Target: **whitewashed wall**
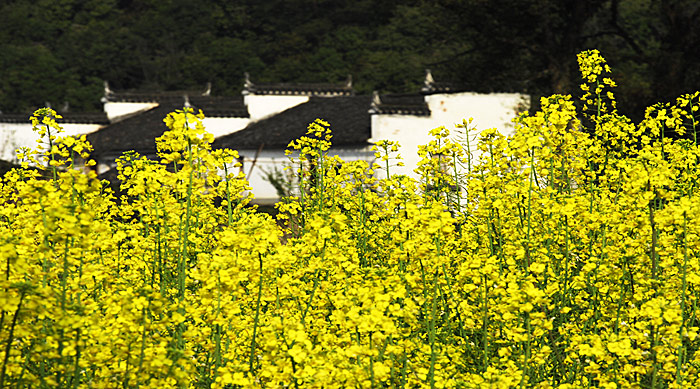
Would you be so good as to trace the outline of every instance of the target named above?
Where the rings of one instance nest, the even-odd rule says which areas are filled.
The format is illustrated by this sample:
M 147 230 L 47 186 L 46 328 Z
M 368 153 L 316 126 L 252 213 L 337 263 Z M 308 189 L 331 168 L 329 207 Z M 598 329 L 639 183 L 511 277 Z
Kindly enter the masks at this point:
M 284 111 L 295 106 L 302 104 L 309 101 L 309 97 L 305 96 L 291 95 L 287 96 L 269 95 L 255 95 L 249 94 L 244 96 L 244 103 L 248 109 L 251 121 L 257 121 Z
M 111 123 L 132 114 L 148 110 L 156 107 L 160 104 L 153 102 L 146 103 L 118 102 L 104 102 L 103 109 Z
M 28 147 L 35 148 L 37 144 L 36 142 L 37 136 L 32 130 L 31 124 L 17 123 L 0 123 L 0 159 L 6 161 L 13 162 L 17 162 L 16 154 L 16 150 L 22 147 Z
M 251 121 L 249 118 L 227 117 L 206 117 L 206 112 L 204 112 L 205 118 L 203 124 L 207 131 L 211 133 L 216 137 L 220 137 L 226 135 L 239 131 L 245 128 Z
M 33 149 L 37 147 L 38 136 L 33 130 L 28 118 L 27 123 L 0 123 L 0 159 L 11 162 L 17 162 L 16 155 L 16 150 L 22 147 L 27 147 Z M 59 122 L 64 132 L 60 135 L 69 136 L 87 134 L 98 130 L 103 125 L 94 124 L 60 123 L 60 119 Z
M 428 132 L 434 128 L 444 126 L 454 133 L 456 124 L 461 124 L 463 119 L 473 118 L 472 126 L 476 127 L 476 131 L 471 132 L 471 148 L 473 158 L 477 158 L 476 140 L 481 130 L 495 127 L 505 135 L 510 135 L 514 128 L 512 120 L 517 114 L 518 110 L 526 106 L 529 97 L 521 94 L 492 94 L 459 93 L 426 95 L 425 100 L 431 111 L 431 116 L 394 115 L 376 114 L 371 116 L 372 140 L 388 139 L 398 141 L 402 146 L 400 150 L 405 167 L 391 166 L 391 174 L 405 174 L 418 179 L 414 171 L 419 160 L 417 153 L 419 145 L 428 144 L 432 139 Z M 239 154 L 243 157 L 243 170 L 249 180 L 256 204 L 272 204 L 278 201 L 276 190 L 265 177 L 265 171 L 282 170 L 290 161 L 281 150 L 264 150 L 256 157 L 256 150 L 239 150 Z M 245 99 L 253 97 L 257 99 L 247 101 L 252 121 L 264 115 L 270 115 L 293 106 L 293 97 L 283 95 L 281 99 L 272 99 L 279 96 L 249 96 Z M 345 161 L 358 160 L 374 161 L 374 154 L 367 149 L 332 149 L 330 155 L 338 155 Z M 385 170 L 376 170 L 375 175 L 380 178 L 385 175 Z M 298 104 L 303 103 L 305 98 L 299 98 Z M 272 103 L 268 106 L 267 101 L 279 103 Z
M 253 204 L 270 205 L 276 203 L 279 199 L 276 190 L 266 177 L 265 172 L 276 170 L 280 171 L 286 174 L 293 174 L 292 171 L 283 171 L 284 167 L 289 166 L 290 162 L 289 156 L 284 155 L 284 150 L 263 150 L 256 156 L 256 150 L 239 150 L 239 154 L 243 159 L 243 164 L 242 168 L 250 184 L 254 197 Z M 373 153 L 363 150 L 334 148 L 329 151 L 329 156 L 339 156 L 343 161 L 365 160 L 369 161 L 373 160 Z M 236 172 L 240 169 L 233 166 L 229 168 L 229 172 Z M 295 153 L 293 157 L 298 158 Z
M 372 141 L 389 140 L 397 141 L 401 144 L 400 153 L 405 163 L 405 167 L 393 167 L 392 172 L 398 174 L 405 174 L 418 179 L 414 171 L 419 161 L 418 153 L 418 146 L 429 143 L 433 138 L 428 131 L 444 125 L 453 135 L 456 129 L 455 124 L 461 124 L 463 119 L 473 118 L 472 126 L 476 127 L 476 131 L 471 132 L 471 139 L 470 144 L 473 158 L 477 158 L 478 154 L 475 143 L 480 131 L 489 128 L 496 128 L 505 135 L 511 134 L 514 128 L 512 120 L 516 115 L 518 108 L 527 103 L 528 99 L 526 95 L 510 93 L 490 94 L 465 93 L 441 94 L 426 95 L 425 100 L 431 110 L 431 117 L 421 116 L 376 114 L 372 116 Z M 382 176 L 385 172 L 379 170 L 378 176 Z

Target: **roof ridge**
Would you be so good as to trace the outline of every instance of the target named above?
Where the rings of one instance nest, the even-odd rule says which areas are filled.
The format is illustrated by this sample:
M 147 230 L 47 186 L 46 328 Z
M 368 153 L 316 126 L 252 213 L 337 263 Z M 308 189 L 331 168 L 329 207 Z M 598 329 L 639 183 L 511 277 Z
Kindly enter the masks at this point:
M 62 118 L 57 120 L 60 123 L 85 124 L 105 124 L 109 123 L 106 113 L 98 111 L 93 112 L 57 112 Z M 29 124 L 30 122 L 31 113 L 10 113 L 6 114 L 0 114 L 0 122 L 5 123 L 25 123 Z
M 425 101 L 424 95 L 415 93 L 407 94 L 388 94 L 380 95 L 378 91 L 373 91 L 372 100 L 369 112 L 371 114 L 391 114 L 406 115 L 429 116 L 431 112 L 428 105 Z
M 177 98 L 181 98 L 184 96 L 194 96 L 208 98 L 235 98 L 235 96 L 211 96 L 211 83 L 207 83 L 206 87 L 202 90 L 164 90 L 166 91 L 136 89 L 119 91 L 115 91 L 111 89 L 108 82 L 104 80 L 104 95 L 101 102 L 152 102 L 157 103 L 164 99 Z
M 249 73 L 245 72 L 245 76 L 244 87 L 241 93 L 244 95 L 276 95 L 309 96 L 323 96 L 327 97 L 336 96 L 348 96 L 356 94 L 352 85 L 352 77 L 350 74 L 345 83 L 341 84 L 329 83 L 312 83 L 294 82 L 272 83 L 253 83 L 250 79 Z
M 448 82 L 444 81 L 436 82 L 434 78 L 430 69 L 425 69 L 425 77 L 423 85 L 420 90 L 420 93 L 425 95 L 443 93 L 454 93 L 463 92 L 468 90 L 466 84 L 453 82 Z

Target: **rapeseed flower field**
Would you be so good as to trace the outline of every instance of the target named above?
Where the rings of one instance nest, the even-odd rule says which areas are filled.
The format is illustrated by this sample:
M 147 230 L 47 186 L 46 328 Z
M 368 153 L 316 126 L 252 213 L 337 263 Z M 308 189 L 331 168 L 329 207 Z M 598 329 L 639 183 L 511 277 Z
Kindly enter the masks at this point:
M 580 111 L 570 96 L 543 97 L 539 111 L 516 118 L 516 133 L 507 138 L 494 129 L 482 129 L 476 143 L 468 120 L 454 129 L 434 128 L 434 140 L 420 149 L 419 180 L 391 174 L 400 146 L 391 140 L 376 142 L 377 163 L 345 162 L 328 155 L 333 133 L 322 119 L 310 124 L 307 136 L 290 144 L 291 168 L 299 179 L 297 193 L 280 203 L 275 218 L 250 208 L 245 176 L 233 173 L 237 152 L 211 149 L 212 136 L 202 126 L 203 114 L 184 109 L 164 118 L 170 130 L 157 140 L 160 162 L 130 152 L 117 161 L 123 194 L 119 198 L 91 173 L 73 167 L 80 161 L 91 163 L 85 138 L 61 137 L 57 114 L 49 109 L 38 110 L 31 120 L 48 147 L 20 151 L 25 166 L 5 174 L 0 184 L 0 388 L 247 388 L 258 387 L 331 388 L 399 387 L 404 388 L 700 388 L 700 209 L 698 125 L 699 93 L 648 108 L 645 119 L 637 125 L 616 112 L 610 69 L 596 50 L 579 54 L 584 94 Z M 374 178 L 376 169 L 386 169 L 386 179 Z M 482 157 L 471 158 L 476 146 Z

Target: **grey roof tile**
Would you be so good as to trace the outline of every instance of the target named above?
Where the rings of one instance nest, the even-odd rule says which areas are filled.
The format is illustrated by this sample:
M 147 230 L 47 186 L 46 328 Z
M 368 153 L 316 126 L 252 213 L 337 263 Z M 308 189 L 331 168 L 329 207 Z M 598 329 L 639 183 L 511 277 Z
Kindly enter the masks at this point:
M 406 115 L 429 116 L 431 112 L 425 100 L 423 95 L 417 94 L 394 94 L 380 95 L 376 92 L 372 96 L 371 113 L 374 114 L 393 114 Z
M 243 90 L 249 94 L 264 95 L 293 95 L 326 96 L 349 96 L 354 94 L 353 88 L 331 84 L 255 84 Z
M 93 156 L 110 155 L 119 155 L 125 151 L 133 150 L 145 155 L 154 155 L 156 150 L 155 138 L 159 137 L 168 129 L 163 120 L 169 113 L 182 108 L 182 104 L 178 105 L 162 103 L 156 107 L 104 127 L 97 131 L 87 135 L 87 139 L 94 147 Z
M 59 125 L 62 123 L 85 124 L 108 124 L 109 120 L 104 112 L 98 112 L 76 113 L 70 112 L 62 113 L 58 113 L 63 117 L 57 121 Z M 0 122 L 5 123 L 30 123 L 31 112 L 24 114 L 0 114 Z
M 170 113 L 183 107 L 186 101 L 183 96 L 165 96 L 161 95 L 157 107 L 144 111 L 108 125 L 97 131 L 88 135 L 87 139 L 91 142 L 95 150 L 93 154 L 98 155 L 107 154 L 111 155 L 120 154 L 125 151 L 134 150 L 146 155 L 155 155 L 155 139 L 163 134 L 167 129 L 163 119 Z M 247 108 L 243 103 L 242 97 L 199 96 L 191 96 L 187 100 L 196 113 L 200 108 L 207 117 L 234 117 L 245 118 L 250 117 Z
M 280 83 L 268 84 L 262 83 L 260 84 L 251 82 L 249 74 L 245 72 L 245 79 L 244 88 L 241 94 L 268 95 L 290 95 L 313 96 L 335 97 L 338 96 L 350 96 L 355 94 L 352 84 L 352 77 L 349 75 L 347 81 L 343 85 L 327 83 Z
M 217 148 L 246 149 L 257 149 L 261 146 L 265 149 L 285 149 L 290 142 L 306 134 L 308 125 L 318 118 L 322 119 L 330 123 L 333 136 L 331 140 L 332 144 L 337 147 L 358 146 L 366 146 L 371 134 L 369 109 L 371 96 L 340 96 L 331 98 L 313 97 L 307 102 L 286 110 L 274 116 L 251 124 L 243 130 L 216 139 L 213 146 Z

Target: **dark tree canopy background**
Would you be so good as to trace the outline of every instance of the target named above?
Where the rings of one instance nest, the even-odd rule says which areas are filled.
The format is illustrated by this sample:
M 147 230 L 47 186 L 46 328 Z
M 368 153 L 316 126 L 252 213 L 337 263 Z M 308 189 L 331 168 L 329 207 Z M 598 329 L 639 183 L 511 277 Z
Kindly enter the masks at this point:
M 7 112 L 26 112 L 50 102 L 57 108 L 68 102 L 72 111 L 100 110 L 103 80 L 108 80 L 113 89 L 204 89 L 206 82 L 212 82 L 214 95 L 239 94 L 246 70 L 254 82 L 342 82 L 351 73 L 358 93 L 417 91 L 428 67 L 438 81 L 458 81 L 479 92 L 502 91 L 523 92 L 538 96 L 554 93 L 578 94 L 577 52 L 597 47 L 608 60 L 618 84 L 619 110 L 637 120 L 646 106 L 700 89 L 700 0 L 264 0 L 4 0 L 0 2 L 0 110 Z

